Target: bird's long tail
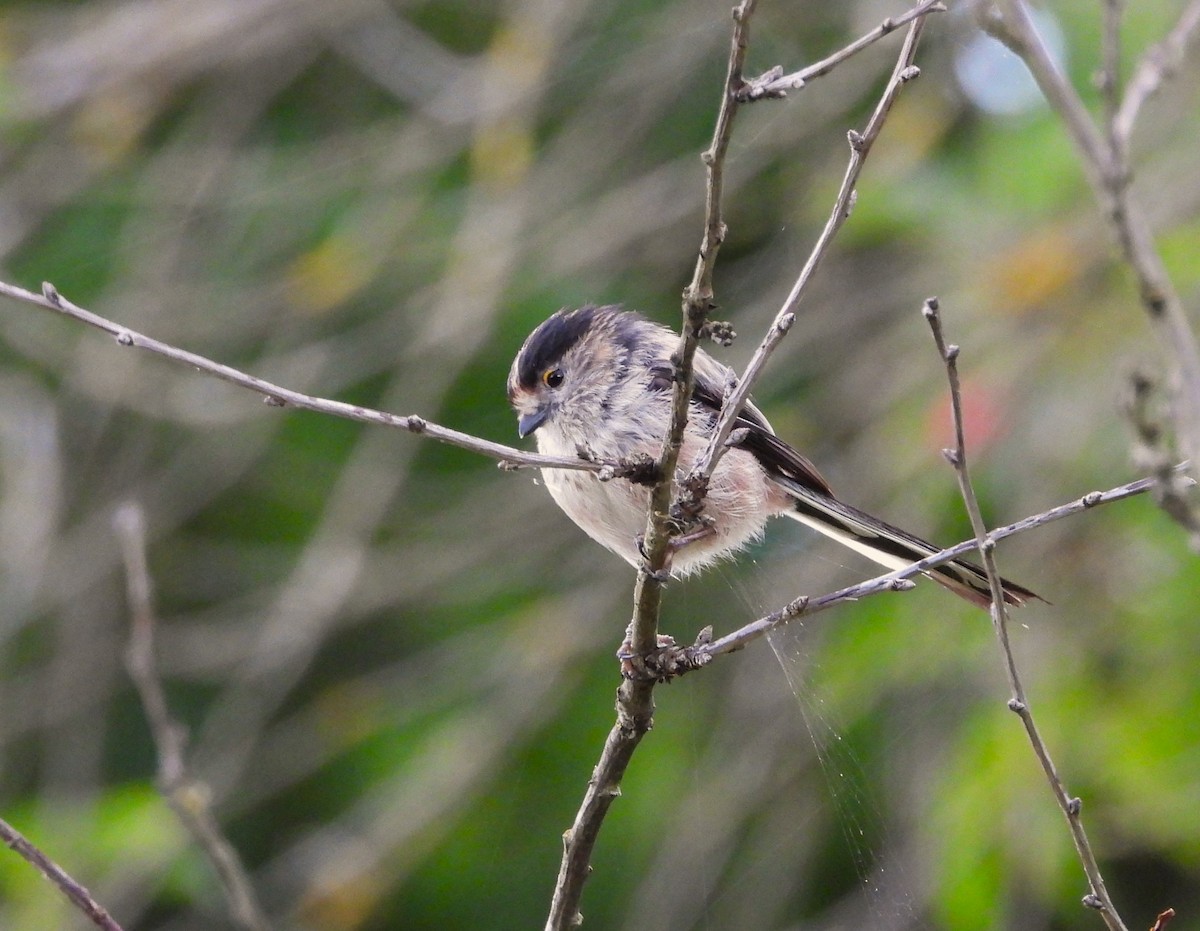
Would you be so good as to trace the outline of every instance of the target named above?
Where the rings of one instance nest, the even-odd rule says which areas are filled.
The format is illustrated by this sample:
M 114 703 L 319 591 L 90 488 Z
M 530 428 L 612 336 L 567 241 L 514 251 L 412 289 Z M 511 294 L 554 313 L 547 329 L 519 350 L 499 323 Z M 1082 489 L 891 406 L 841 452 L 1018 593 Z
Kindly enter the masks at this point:
M 788 516 L 830 537 L 890 569 L 900 569 L 938 552 L 941 548 L 818 491 L 783 478 L 775 479 L 796 501 Z M 926 574 L 941 585 L 974 604 L 987 609 L 992 600 L 988 579 L 983 569 L 965 560 L 957 559 L 930 569 Z M 1028 598 L 1043 600 L 1031 591 L 1015 583 L 1001 579 L 1005 603 L 1020 607 Z

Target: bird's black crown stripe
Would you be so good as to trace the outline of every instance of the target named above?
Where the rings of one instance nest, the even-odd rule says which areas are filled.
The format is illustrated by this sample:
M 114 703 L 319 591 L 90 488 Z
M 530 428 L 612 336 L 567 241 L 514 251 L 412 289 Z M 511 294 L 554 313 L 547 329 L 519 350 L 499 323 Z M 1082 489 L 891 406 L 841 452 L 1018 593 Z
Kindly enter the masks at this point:
M 589 331 L 601 309 L 591 304 L 572 311 L 559 311 L 542 323 L 530 336 L 522 349 L 518 366 L 518 381 L 524 388 L 532 388 L 536 386 L 544 370 L 554 364 Z

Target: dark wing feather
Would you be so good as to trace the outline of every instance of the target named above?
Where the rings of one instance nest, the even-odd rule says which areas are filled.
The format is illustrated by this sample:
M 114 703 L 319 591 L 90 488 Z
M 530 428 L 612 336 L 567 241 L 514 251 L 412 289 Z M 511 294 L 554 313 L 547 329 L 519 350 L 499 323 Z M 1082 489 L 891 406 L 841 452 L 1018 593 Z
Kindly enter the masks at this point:
M 742 430 L 736 446 L 752 453 L 763 467 L 795 500 L 793 515 L 814 528 L 840 539 L 844 545 L 862 544 L 854 548 L 876 551 L 886 558 L 876 560 L 891 566 L 894 560 L 916 562 L 937 552 L 939 547 L 837 500 L 828 484 L 809 460 L 776 436 L 759 411 L 747 403 L 735 421 L 735 430 Z M 973 603 L 985 607 L 991 603 L 990 584 L 984 572 L 972 563 L 960 559 L 931 569 L 928 574 L 936 581 Z M 709 379 L 697 378 L 692 399 L 715 422 L 723 403 L 723 390 Z M 1002 579 L 1005 602 L 1015 605 L 1039 596 L 1025 588 Z M 671 385 L 671 366 L 653 366 L 651 386 L 653 390 L 668 390 Z
M 768 473 L 785 477 L 803 486 L 829 496 L 833 495 L 832 489 L 813 463 L 777 436 L 758 410 L 750 404 L 745 404 L 734 422 L 734 429 L 746 431 L 734 446 L 752 453 Z M 711 411 L 714 422 L 722 407 L 724 399 L 722 390 L 708 380 L 697 378 L 694 386 L 693 399 L 701 408 Z

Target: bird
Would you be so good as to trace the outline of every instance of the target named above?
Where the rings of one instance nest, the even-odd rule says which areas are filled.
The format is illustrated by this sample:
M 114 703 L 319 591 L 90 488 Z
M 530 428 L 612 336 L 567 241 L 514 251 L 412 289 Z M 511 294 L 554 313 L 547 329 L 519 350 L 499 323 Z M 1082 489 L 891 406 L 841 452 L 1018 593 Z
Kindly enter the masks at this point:
M 671 330 L 619 305 L 587 305 L 554 313 L 531 332 L 516 355 L 507 380 L 507 398 L 517 414 L 519 437 L 535 436 L 539 453 L 561 457 L 584 456 L 611 462 L 659 456 L 670 421 L 678 335 Z M 704 502 L 704 521 L 699 530 L 686 533 L 671 553 L 670 575 L 684 578 L 734 554 L 761 537 L 770 518 L 789 517 L 894 571 L 939 552 L 942 548 L 841 501 L 811 461 L 779 437 L 758 408 L 747 401 L 736 418 L 728 449 L 713 471 Z M 648 485 L 621 479 L 602 481 L 589 471 L 543 468 L 543 481 L 554 501 L 588 536 L 635 567 L 643 561 L 642 540 L 650 499 Z M 676 475 L 681 480 L 706 449 L 727 392 L 736 382 L 735 372 L 698 347 L 693 360 L 694 387 Z M 957 559 L 929 569 L 926 576 L 973 604 L 988 608 L 993 598 L 986 572 L 968 560 Z M 1017 607 L 1038 595 L 1015 583 L 1002 579 L 1004 602 Z

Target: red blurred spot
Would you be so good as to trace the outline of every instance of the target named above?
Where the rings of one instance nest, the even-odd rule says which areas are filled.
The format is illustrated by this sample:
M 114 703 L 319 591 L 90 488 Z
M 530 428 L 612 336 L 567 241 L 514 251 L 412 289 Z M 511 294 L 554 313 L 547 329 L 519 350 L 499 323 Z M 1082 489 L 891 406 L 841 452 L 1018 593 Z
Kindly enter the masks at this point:
M 985 450 L 1003 435 L 1005 429 L 1004 418 L 1004 405 L 994 389 L 980 380 L 964 379 L 962 383 L 962 402 L 964 431 L 968 457 Z M 926 418 L 925 439 L 928 444 L 937 449 L 955 447 L 955 438 L 950 400 L 948 389 L 931 406 Z

